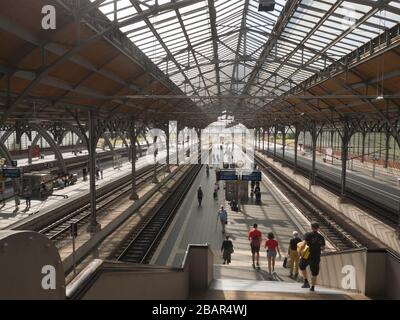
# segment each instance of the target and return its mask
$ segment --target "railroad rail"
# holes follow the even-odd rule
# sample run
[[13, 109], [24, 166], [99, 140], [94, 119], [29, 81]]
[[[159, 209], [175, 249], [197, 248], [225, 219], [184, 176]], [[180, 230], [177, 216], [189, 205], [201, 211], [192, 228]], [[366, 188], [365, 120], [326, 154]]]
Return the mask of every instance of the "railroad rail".
[[[377, 219], [391, 227], [397, 228], [399, 220], [399, 214], [381, 202], [374, 199], [369, 199], [365, 193], [362, 195], [351, 189], [347, 185], [346, 190], [346, 201], [353, 203], [361, 209]], [[341, 190], [339, 184], [327, 179], [328, 174], [332, 179], [337, 176], [334, 172], [317, 171], [315, 178], [316, 183], [324, 187], [335, 195], [340, 196]], [[265, 152], [264, 153], [283, 163], [288, 167], [294, 170], [308, 179], [310, 178], [311, 171], [303, 167], [299, 166], [295, 167], [292, 161], [290, 161], [279, 156], [274, 156]], [[370, 194], [375, 194], [372, 190]]]
[[162, 198], [155, 208], [154, 208], [142, 223], [130, 234], [125, 239], [112, 255], [114, 259], [121, 261], [135, 263], [148, 263], [153, 253], [172, 219], [180, 206], [197, 175], [200, 171], [203, 165], [193, 165], [190, 169], [186, 171], [180, 182], [176, 184], [172, 190]]
[[270, 166], [263, 160], [260, 157], [256, 156], [256, 160], [259, 166], [263, 171], [281, 190], [295, 205], [309, 221], [317, 221], [320, 225], [320, 230], [330, 241], [337, 251], [345, 250], [363, 247], [364, 245], [358, 241], [359, 240], [352, 236], [352, 233], [345, 228], [335, 220], [335, 213], [324, 208], [321, 210], [320, 206], [314, 202], [312, 196], [306, 197], [296, 189], [288, 179]]
[[[76, 210], [72, 210], [60, 219], [52, 223], [39, 231], [55, 242], [58, 242], [70, 235], [70, 227], [72, 223], [77, 223], [78, 228], [87, 223], [87, 222], [90, 217], [90, 204], [89, 203]], [[111, 190], [97, 197], [96, 202], [97, 217], [100, 217], [106, 213], [109, 206], [129, 195], [132, 188], [132, 185], [130, 179], [122, 183]], [[154, 170], [153, 166], [149, 166], [143, 171], [138, 174], [136, 184], [138, 187], [154, 177]], [[159, 166], [157, 169], [157, 173], [162, 172], [165, 166]]]

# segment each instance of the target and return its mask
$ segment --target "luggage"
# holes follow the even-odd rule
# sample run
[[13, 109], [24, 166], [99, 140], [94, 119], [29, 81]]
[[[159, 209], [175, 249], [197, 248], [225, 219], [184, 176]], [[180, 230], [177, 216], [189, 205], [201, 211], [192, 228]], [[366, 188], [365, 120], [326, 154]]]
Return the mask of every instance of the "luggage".
[[287, 266], [288, 262], [288, 258], [286, 257], [285, 257], [283, 262], [283, 266], [284, 268], [288, 268], [288, 264]]

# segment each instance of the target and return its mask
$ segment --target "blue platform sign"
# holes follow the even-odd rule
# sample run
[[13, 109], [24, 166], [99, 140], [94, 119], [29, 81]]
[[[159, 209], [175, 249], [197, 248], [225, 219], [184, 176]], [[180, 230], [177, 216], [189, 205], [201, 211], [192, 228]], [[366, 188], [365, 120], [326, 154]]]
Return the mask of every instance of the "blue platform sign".
[[217, 181], [222, 180], [229, 180], [227, 181], [237, 180], [238, 178], [235, 171], [231, 170], [219, 170], [221, 171], [216, 171], [216, 177]]
[[21, 169], [19, 168], [3, 168], [2, 171], [2, 176], [6, 178], [19, 178], [21, 175]]
[[259, 171], [254, 171], [250, 174], [244, 175], [242, 175], [242, 180], [245, 181], [261, 181], [261, 172]]

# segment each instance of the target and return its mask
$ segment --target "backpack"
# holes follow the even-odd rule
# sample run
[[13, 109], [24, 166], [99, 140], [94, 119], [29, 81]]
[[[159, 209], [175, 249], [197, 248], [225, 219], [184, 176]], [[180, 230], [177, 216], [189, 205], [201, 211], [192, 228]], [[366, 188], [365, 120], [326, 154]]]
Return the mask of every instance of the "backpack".
[[310, 254], [310, 249], [308, 245], [306, 244], [304, 249], [302, 253], [300, 253], [300, 247], [302, 246], [303, 242], [304, 241], [297, 243], [297, 250], [299, 254], [301, 257], [302, 258], [306, 260], [309, 258]]

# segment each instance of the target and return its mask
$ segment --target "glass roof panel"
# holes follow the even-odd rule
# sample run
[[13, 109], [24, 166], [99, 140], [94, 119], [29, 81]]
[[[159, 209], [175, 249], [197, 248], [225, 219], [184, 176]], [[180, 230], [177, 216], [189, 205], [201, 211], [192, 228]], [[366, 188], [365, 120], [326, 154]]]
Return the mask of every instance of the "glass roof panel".
[[[400, 21], [400, 1], [390, 1], [383, 10], [378, 7], [379, 1], [301, 0], [291, 15], [283, 17], [282, 9], [288, 1], [277, 0], [273, 12], [258, 12], [258, 0], [157, 0], [140, 1], [134, 0], [108, 0], [100, 4], [99, 8], [111, 22], [116, 17], [119, 22], [130, 19], [141, 13], [147, 13], [145, 18], [120, 28], [141, 51], [163, 72], [169, 75], [171, 80], [184, 92], [201, 93], [207, 95], [238, 93], [245, 89], [252, 93], [271, 91], [282, 93], [301, 82], [348, 53], [366, 43]], [[150, 11], [160, 9], [156, 15]], [[279, 27], [279, 32], [271, 35], [272, 31], [276, 32]], [[208, 100], [203, 104], [210, 104]]]

